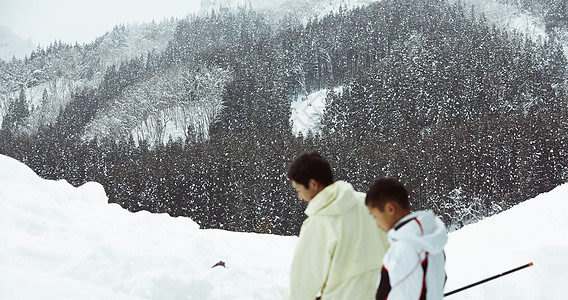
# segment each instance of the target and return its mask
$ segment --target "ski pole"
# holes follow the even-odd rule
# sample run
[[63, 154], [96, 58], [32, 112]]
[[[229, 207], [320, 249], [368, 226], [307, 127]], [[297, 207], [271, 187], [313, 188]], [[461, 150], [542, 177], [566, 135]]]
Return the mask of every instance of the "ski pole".
[[492, 280], [505, 275], [518, 271], [525, 268], [533, 266], [533, 262], [527, 264], [513, 269], [508, 271], [477, 282], [466, 286], [455, 290], [444, 294], [444, 297], [446, 297], [470, 288], [484, 283]]

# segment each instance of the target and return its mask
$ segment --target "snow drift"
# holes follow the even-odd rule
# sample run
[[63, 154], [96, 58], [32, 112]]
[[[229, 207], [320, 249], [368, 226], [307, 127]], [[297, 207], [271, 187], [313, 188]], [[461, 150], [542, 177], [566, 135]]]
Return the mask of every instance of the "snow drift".
[[[287, 272], [296, 238], [212, 230], [200, 230], [195, 222], [187, 218], [173, 218], [167, 215], [145, 212], [131, 213], [114, 204], [108, 204], [103, 187], [97, 183], [88, 183], [76, 189], [65, 181], [42, 180], [28, 167], [6, 156], [0, 156], [0, 264], [0, 299], [265, 299], [284, 294], [288, 280]], [[227, 268], [210, 268], [221, 260], [225, 261]]]
[[564, 285], [568, 276], [568, 194], [568, 184], [564, 184], [550, 192], [524, 202], [502, 213], [467, 226], [451, 234], [446, 248], [448, 280], [445, 291], [450, 291], [466, 285], [501, 273], [530, 262], [534, 262], [534, 267], [517, 272], [446, 298], [449, 299], [565, 299]]
[[[187, 218], [173, 218], [167, 215], [144, 212], [131, 213], [114, 204], [108, 204], [103, 187], [95, 182], [76, 188], [63, 181], [43, 180], [21, 162], [0, 155], [0, 283], [0, 299], [280, 299], [287, 289], [289, 266], [297, 238], [199, 229], [196, 223]], [[466, 227], [451, 234], [446, 250], [448, 279], [446, 292], [534, 260], [535, 266], [451, 296], [446, 299], [562, 299], [562, 288], [568, 273], [568, 242], [565, 237], [568, 230], [568, 185], [564, 185], [548, 193], [523, 203], [503, 213]], [[211, 266], [222, 260], [226, 262], [227, 268]]]

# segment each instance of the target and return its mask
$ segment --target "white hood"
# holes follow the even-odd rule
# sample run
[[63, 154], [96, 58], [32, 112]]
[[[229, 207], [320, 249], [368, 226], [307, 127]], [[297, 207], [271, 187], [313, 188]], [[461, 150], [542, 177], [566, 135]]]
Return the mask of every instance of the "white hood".
[[388, 233], [389, 242], [404, 241], [422, 248], [428, 252], [434, 254], [440, 253], [447, 242], [447, 235], [445, 226], [441, 220], [430, 210], [411, 213], [399, 221]]

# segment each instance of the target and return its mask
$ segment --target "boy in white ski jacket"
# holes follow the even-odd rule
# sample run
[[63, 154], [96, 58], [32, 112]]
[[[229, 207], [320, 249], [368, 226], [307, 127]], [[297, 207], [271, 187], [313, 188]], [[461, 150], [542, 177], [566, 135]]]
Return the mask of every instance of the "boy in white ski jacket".
[[328, 162], [316, 152], [300, 156], [292, 165], [288, 175], [300, 199], [309, 202], [305, 212], [308, 216], [302, 226], [299, 239], [295, 251], [290, 274], [290, 287], [285, 299], [298, 299], [315, 300], [319, 292], [322, 300], [334, 300], [357, 299], [368, 300], [373, 299], [380, 270], [380, 264], [387, 247], [386, 234], [377, 229], [364, 203], [365, 194], [356, 192], [349, 183], [341, 181], [333, 182], [333, 175]]
[[402, 299], [421, 299], [434, 300], [443, 299], [443, 290], [446, 280], [445, 267], [445, 256], [443, 249], [447, 241], [446, 227], [440, 219], [431, 211], [410, 212], [407, 192], [403, 185], [395, 179], [379, 179], [370, 188], [366, 197], [366, 204], [371, 214], [375, 219], [378, 227], [389, 234], [387, 235], [390, 247], [383, 259], [383, 265], [379, 287], [375, 298], [380, 300], [387, 299], [391, 300]]

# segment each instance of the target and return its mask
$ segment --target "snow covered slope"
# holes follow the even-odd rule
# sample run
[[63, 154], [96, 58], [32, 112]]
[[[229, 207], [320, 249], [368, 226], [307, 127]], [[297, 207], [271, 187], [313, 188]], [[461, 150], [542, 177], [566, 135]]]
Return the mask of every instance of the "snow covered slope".
[[[39, 178], [26, 166], [6, 156], [0, 157], [0, 299], [267, 299], [284, 294], [288, 280], [287, 272], [296, 238], [198, 229], [198, 225], [188, 218], [177, 218], [145, 212], [131, 213], [114, 204], [108, 204], [103, 187], [95, 182], [76, 188], [63, 181], [50, 181]], [[225, 261], [227, 268], [210, 268], [221, 260]]]
[[[295, 101], [291, 101], [291, 115], [290, 119], [292, 126], [292, 133], [297, 137], [301, 135], [305, 137], [312, 135], [317, 135], [321, 134], [322, 117], [324, 116], [328, 89], [323, 89], [306, 95], [299, 94]], [[334, 92], [340, 95], [343, 93], [343, 86], [333, 88]]]
[[[186, 218], [177, 218], [145, 212], [129, 213], [115, 204], [108, 204], [103, 187], [96, 183], [88, 183], [78, 188], [73, 187], [64, 181], [50, 181], [41, 179], [30, 169], [16, 160], [0, 155], [0, 299], [280, 299], [286, 290], [290, 262], [297, 238], [199, 229], [196, 223]], [[446, 299], [561, 299], [564, 293], [562, 289], [568, 273], [568, 185], [564, 185], [548, 193], [527, 201], [505, 212], [452, 233], [446, 250], [448, 278], [446, 292], [534, 260], [535, 266], [461, 293], [453, 295]], [[227, 268], [210, 268], [221, 260], [226, 262]]]
[[[488, 21], [495, 24], [499, 27], [514, 32], [518, 32], [526, 35], [526, 36], [535, 40], [547, 40], [548, 36], [546, 32], [544, 20], [534, 14], [520, 8], [519, 7], [518, 1], [510, 1], [504, 4], [503, 1], [489, 0], [450, 0], [451, 3], [463, 3], [466, 13], [470, 13], [473, 6], [475, 14], [483, 14]], [[568, 31], [559, 29], [558, 37], [564, 51], [565, 56], [568, 58]]]
[[[482, 13], [489, 21], [504, 29], [519, 32], [535, 39], [547, 37], [543, 22], [534, 16], [525, 11], [523, 11], [514, 4], [506, 4], [498, 2], [494, 0], [466, 0], [461, 2], [464, 6], [465, 12], [471, 12], [472, 5], [474, 8], [474, 12], [478, 15]], [[450, 0], [452, 3], [459, 2], [458, 0]]]
[[550, 192], [524, 202], [504, 212], [463, 228], [451, 234], [446, 248], [448, 281], [446, 287], [447, 292], [533, 261], [534, 267], [520, 271], [466, 291], [447, 297], [450, 299], [565, 299], [565, 285], [568, 275], [568, 184], [564, 184]]

